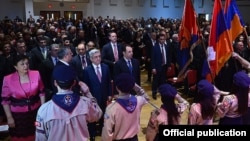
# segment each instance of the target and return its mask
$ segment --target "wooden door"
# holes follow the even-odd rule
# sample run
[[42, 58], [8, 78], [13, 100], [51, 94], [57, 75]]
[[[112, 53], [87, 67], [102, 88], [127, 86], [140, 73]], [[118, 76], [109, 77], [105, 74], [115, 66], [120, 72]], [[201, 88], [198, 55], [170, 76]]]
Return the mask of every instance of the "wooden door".
[[64, 15], [65, 19], [71, 19], [78, 20], [83, 18], [83, 12], [81, 11], [64, 11]]
[[44, 19], [52, 19], [56, 20], [60, 18], [60, 11], [40, 11], [40, 15], [44, 17]]

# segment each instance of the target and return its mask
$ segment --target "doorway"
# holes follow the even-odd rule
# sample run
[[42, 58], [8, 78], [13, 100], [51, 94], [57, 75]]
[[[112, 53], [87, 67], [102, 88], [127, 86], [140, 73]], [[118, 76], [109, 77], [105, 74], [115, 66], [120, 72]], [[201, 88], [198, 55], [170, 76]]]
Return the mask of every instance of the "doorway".
[[40, 11], [40, 15], [44, 17], [44, 19], [48, 19], [47, 20], [51, 19], [58, 20], [60, 17], [60, 11]]
[[83, 12], [81, 11], [64, 11], [64, 16], [66, 19], [70, 19], [79, 20], [83, 18]]

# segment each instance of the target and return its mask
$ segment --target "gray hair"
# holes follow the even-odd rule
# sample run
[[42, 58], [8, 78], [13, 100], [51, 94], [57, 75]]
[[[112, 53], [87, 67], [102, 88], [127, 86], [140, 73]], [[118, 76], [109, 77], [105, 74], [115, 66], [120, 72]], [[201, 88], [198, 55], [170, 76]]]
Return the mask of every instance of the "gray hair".
[[66, 56], [71, 50], [69, 48], [65, 47], [61, 47], [58, 52], [57, 54], [59, 59], [63, 59], [65, 55]]
[[96, 48], [92, 49], [93, 50], [89, 51], [89, 55], [91, 59], [95, 53], [100, 53], [100, 50], [98, 49], [94, 49]]

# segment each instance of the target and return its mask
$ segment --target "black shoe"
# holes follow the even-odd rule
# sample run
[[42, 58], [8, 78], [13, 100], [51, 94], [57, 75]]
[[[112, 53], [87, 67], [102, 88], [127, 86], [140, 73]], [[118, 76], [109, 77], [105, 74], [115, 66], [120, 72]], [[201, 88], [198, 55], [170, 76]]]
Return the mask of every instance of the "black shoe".
[[90, 141], [95, 141], [95, 137], [90, 137]]
[[152, 97], [154, 100], [158, 100], [157, 99], [156, 95], [152, 95]]

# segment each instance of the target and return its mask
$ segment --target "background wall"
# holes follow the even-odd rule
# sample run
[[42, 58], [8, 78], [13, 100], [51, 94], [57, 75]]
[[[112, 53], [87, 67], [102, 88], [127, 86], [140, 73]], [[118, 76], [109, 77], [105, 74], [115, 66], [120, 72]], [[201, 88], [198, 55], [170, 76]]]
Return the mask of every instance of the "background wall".
[[[84, 17], [91, 16], [96, 17], [100, 16], [105, 17], [109, 16], [111, 19], [114, 15], [117, 19], [135, 18], [143, 17], [146, 18], [150, 17], [165, 18], [181, 18], [183, 13], [183, 8], [185, 0], [72, 0], [76, 2], [69, 2], [70, 0], [57, 0], [58, 2], [55, 0], [1, 0], [0, 9], [0, 18], [3, 19], [5, 15], [12, 19], [18, 16], [23, 19], [27, 19], [31, 15], [37, 18], [40, 11], [60, 11], [62, 16], [64, 11], [82, 11]], [[204, 13], [209, 14], [209, 18], [211, 18], [212, 11], [213, 7], [213, 0], [194, 0], [194, 7], [197, 13]], [[250, 16], [248, 16], [250, 4], [250, 0], [237, 0], [238, 5], [241, 13], [245, 22], [250, 21]], [[63, 1], [63, 7], [59, 4]], [[50, 9], [48, 5], [52, 6]]]

